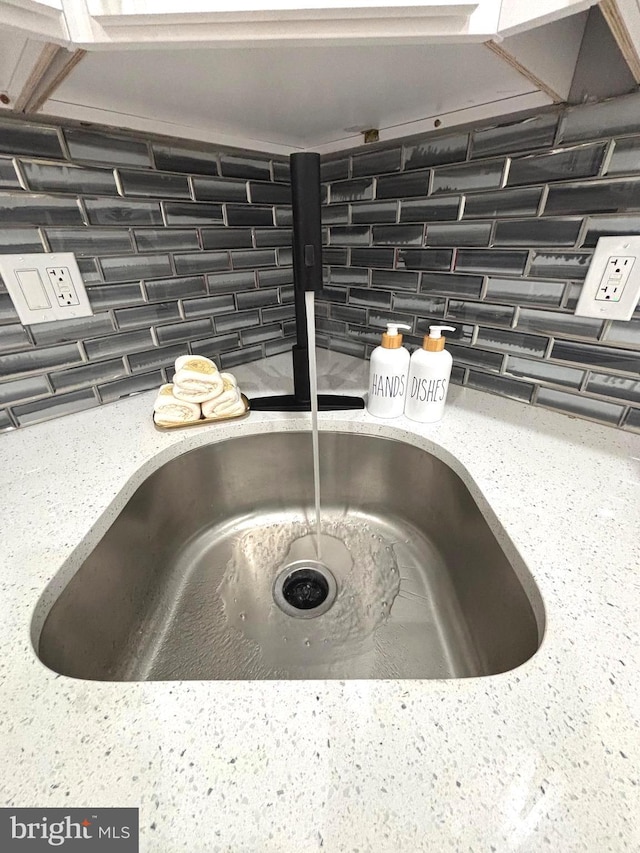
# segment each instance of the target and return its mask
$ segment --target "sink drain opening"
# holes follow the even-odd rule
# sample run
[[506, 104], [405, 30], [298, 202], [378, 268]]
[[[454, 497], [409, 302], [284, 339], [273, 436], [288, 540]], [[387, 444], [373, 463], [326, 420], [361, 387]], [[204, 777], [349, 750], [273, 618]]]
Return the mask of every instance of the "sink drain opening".
[[275, 603], [288, 615], [299, 618], [311, 618], [327, 612], [334, 602], [337, 594], [337, 586], [334, 576], [326, 566], [314, 560], [301, 560], [290, 564], [278, 575], [275, 582], [273, 592]]

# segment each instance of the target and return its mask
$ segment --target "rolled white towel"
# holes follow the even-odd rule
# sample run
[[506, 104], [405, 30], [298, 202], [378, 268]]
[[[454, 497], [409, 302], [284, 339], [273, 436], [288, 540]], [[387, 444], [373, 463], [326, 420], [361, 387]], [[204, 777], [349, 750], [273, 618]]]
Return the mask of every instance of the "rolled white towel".
[[[244, 401], [242, 399], [240, 393], [236, 391], [235, 396], [232, 389], [217, 398], [204, 404], [202, 408], [204, 417], [214, 418], [219, 417], [227, 417], [237, 415], [244, 414], [246, 410]], [[223, 401], [222, 397], [227, 397]]]
[[198, 356], [181, 356], [176, 361], [175, 366], [176, 372], [174, 376], [174, 396], [181, 400], [193, 403], [200, 403], [214, 398], [224, 391], [223, 379], [214, 362], [204, 357]]
[[168, 423], [191, 423], [197, 421], [201, 418], [201, 410], [199, 404], [181, 400], [176, 398], [173, 392], [175, 387], [171, 384], [165, 384], [160, 387], [154, 406], [154, 418], [157, 422]]
[[204, 417], [215, 416], [215, 411], [220, 405], [224, 405], [241, 401], [240, 393], [234, 376], [228, 373], [220, 373], [223, 380], [223, 391], [213, 399], [203, 402], [202, 409]]
[[227, 372], [223, 372], [220, 374], [225, 384], [225, 391], [230, 383], [233, 387], [237, 387], [237, 381], [235, 377], [232, 373]]
[[234, 389], [224, 392], [216, 398], [202, 404], [203, 417], [215, 417], [226, 413], [225, 407], [233, 407], [242, 402], [239, 393]]

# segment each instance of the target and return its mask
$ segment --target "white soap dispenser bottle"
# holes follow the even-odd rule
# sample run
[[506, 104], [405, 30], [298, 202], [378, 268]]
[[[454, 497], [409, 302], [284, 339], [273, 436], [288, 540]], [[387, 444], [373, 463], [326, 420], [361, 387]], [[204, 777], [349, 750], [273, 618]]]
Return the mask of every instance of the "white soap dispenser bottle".
[[455, 327], [431, 325], [429, 329], [429, 335], [424, 336], [422, 348], [415, 351], [411, 356], [405, 410], [405, 415], [412, 420], [428, 423], [440, 420], [443, 415], [453, 361], [450, 353], [444, 349], [445, 339], [441, 334], [443, 330], [455, 331]]
[[382, 418], [393, 418], [403, 414], [405, 399], [407, 373], [409, 368], [410, 356], [406, 348], [402, 346], [402, 335], [397, 329], [411, 329], [408, 324], [388, 322], [386, 333], [383, 333], [381, 344], [373, 350], [370, 362], [369, 390], [367, 404], [367, 409], [372, 415]]

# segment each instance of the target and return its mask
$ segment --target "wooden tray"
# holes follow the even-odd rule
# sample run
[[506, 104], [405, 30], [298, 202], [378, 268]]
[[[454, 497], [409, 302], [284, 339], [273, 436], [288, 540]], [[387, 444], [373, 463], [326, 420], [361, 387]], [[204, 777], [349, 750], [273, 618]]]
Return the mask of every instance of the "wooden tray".
[[250, 410], [249, 400], [245, 395], [241, 393], [241, 397], [246, 410], [242, 413], [234, 415], [224, 415], [216, 417], [211, 417], [207, 418], [203, 417], [198, 420], [187, 423], [169, 423], [155, 420], [155, 412], [152, 417], [155, 428], [160, 431], [166, 431], [186, 428], [222, 422], [246, 417]]

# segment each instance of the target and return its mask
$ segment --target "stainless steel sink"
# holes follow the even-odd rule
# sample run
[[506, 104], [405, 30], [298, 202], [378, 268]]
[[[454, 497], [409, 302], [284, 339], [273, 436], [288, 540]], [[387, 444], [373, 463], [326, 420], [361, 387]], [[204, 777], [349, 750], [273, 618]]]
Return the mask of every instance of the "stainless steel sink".
[[77, 678], [107, 680], [367, 678], [437, 679], [495, 675], [525, 663], [539, 648], [544, 626], [543, 604], [530, 575], [514, 551], [510, 562], [462, 479], [441, 460], [409, 444], [363, 434], [320, 433], [322, 530], [318, 543], [314, 525], [311, 438], [309, 432], [283, 432], [241, 437], [191, 450], [164, 465], [145, 480], [50, 609], [39, 638], [39, 659], [56, 672]]

